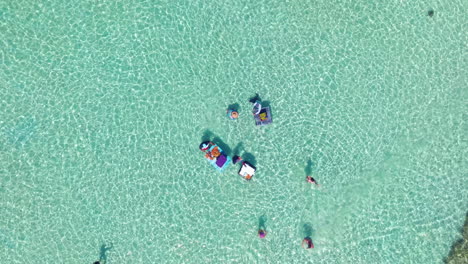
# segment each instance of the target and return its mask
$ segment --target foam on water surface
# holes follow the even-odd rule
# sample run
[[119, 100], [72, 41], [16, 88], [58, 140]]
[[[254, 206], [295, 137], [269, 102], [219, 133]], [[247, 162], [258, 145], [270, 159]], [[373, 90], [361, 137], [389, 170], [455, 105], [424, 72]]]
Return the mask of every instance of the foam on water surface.
[[[392, 1], [381, 3], [330, 1], [311, 2], [229, 1], [208, 4], [201, 1], [128, 2], [124, 1], [70, 3], [58, 0], [45, 2], [19, 1], [0, 4], [0, 259], [6, 263], [91, 263], [104, 255], [109, 263], [385, 263], [439, 263], [446, 256], [462, 225], [467, 203], [466, 158], [466, 42], [465, 3], [461, 1], [430, 2]], [[197, 146], [208, 136], [232, 155], [239, 153], [258, 167], [252, 182], [243, 180], [232, 165], [221, 175], [208, 164]], [[248, 100], [256, 91], [271, 108], [274, 122], [266, 127], [256, 127]], [[229, 120], [224, 112], [229, 105], [238, 103], [240, 116], [236, 121]], [[307, 251], [301, 248], [302, 237], [311, 235], [316, 249]], [[311, 174], [322, 185], [317, 188], [305, 182], [305, 174]], [[259, 240], [257, 233], [262, 215], [267, 237]]]

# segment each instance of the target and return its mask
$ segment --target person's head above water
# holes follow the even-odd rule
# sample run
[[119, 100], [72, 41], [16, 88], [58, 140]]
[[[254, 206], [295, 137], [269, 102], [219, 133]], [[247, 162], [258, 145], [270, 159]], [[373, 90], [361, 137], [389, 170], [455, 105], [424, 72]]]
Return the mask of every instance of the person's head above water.
[[312, 177], [311, 176], [307, 176], [306, 179], [307, 182], [316, 184], [318, 187], [319, 185], [316, 180]]
[[259, 237], [261, 238], [265, 238], [266, 234], [266, 233], [267, 232], [262, 229], [261, 228], [258, 232]]
[[92, 264], [100, 264], [100, 261], [97, 261]]
[[310, 249], [314, 248], [314, 245], [311, 238], [309, 237], [305, 237], [302, 242], [302, 246], [304, 247], [304, 244], [307, 244], [307, 247], [305, 248]]
[[235, 164], [239, 162], [240, 161], [242, 161], [242, 158], [239, 156], [235, 155], [232, 160], [233, 160], [233, 164]]

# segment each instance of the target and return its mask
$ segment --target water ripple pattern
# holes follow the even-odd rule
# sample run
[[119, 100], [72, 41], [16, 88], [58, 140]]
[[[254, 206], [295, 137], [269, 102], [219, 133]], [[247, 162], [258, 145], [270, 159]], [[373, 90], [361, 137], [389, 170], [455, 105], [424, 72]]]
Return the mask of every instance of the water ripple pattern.
[[[304, 1], [238, 0], [209, 2], [196, 0], [126, 1], [4, 0], [0, 2], [0, 256], [2, 263], [91, 263], [105, 256], [107, 263], [440, 263], [458, 238], [468, 204], [467, 158], [467, 106], [466, 1]], [[236, 164], [220, 174], [207, 163], [197, 146], [206, 135], [223, 143], [230, 155], [237, 153], [255, 161], [258, 171], [249, 183], [238, 176]], [[272, 108], [273, 124], [256, 128], [248, 99], [256, 93]], [[238, 103], [240, 118], [234, 122], [225, 116], [227, 106]], [[316, 248], [309, 251], [300, 247], [303, 237], [311, 235]], [[304, 182], [308, 173], [321, 184], [318, 188]], [[269, 234], [260, 240], [256, 232], [262, 223]]]

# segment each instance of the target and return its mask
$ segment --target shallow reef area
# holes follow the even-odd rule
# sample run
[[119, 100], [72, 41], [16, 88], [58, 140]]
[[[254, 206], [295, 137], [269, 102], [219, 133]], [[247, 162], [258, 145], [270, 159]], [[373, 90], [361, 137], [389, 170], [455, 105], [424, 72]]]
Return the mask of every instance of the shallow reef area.
[[465, 220], [462, 231], [463, 237], [455, 242], [452, 246], [452, 247], [448, 256], [445, 260], [445, 263], [450, 264], [459, 264], [464, 263], [464, 264], [468, 263], [468, 211], [465, 217]]

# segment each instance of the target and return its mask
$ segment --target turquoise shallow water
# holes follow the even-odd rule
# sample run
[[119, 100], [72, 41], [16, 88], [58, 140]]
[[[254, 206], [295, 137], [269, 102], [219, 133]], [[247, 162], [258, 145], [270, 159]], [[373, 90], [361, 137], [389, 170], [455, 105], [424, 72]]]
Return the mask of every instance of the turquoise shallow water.
[[[467, 106], [466, 1], [381, 1], [375, 4], [368, 1], [217, 1], [209, 4], [202, 1], [82, 1], [77, 4], [53, 1], [0, 1], [0, 257], [3, 263], [91, 263], [99, 258], [101, 244], [114, 245], [106, 254], [109, 263], [441, 263], [453, 241], [459, 238], [468, 200], [466, 120]], [[220, 175], [204, 159], [197, 146], [206, 135], [223, 142], [231, 153], [237, 151], [256, 163], [259, 172], [250, 183], [237, 176], [235, 165]], [[274, 123], [266, 127], [255, 127], [247, 99], [257, 93], [271, 105]], [[234, 122], [226, 118], [225, 109], [236, 102], [240, 106], [240, 119]], [[256, 235], [261, 215], [266, 221], [267, 237], [261, 241]], [[301, 239], [310, 233], [316, 249], [307, 251], [300, 247]], [[322, 184], [318, 189], [304, 182], [308, 171]], [[433, 18], [426, 15], [430, 8], [436, 10]]]

